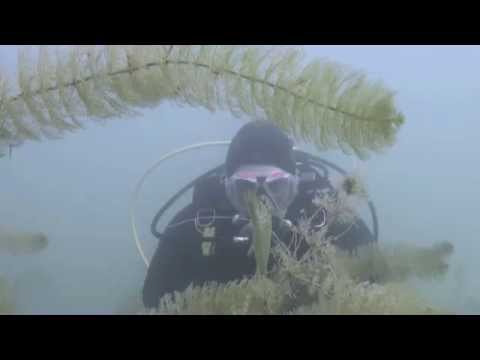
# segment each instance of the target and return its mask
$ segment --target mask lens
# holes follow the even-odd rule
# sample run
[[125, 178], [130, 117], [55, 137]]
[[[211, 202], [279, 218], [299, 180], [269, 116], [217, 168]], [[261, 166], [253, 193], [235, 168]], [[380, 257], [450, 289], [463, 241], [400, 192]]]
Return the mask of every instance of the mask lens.
[[243, 194], [248, 192], [251, 191], [255, 191], [257, 186], [256, 182], [252, 182], [251, 180], [237, 179], [235, 181], [234, 187], [235, 185], [236, 190], [239, 194]]
[[293, 175], [285, 176], [271, 180], [266, 183], [266, 187], [269, 194], [275, 202], [278, 207], [285, 211], [294, 199], [296, 195], [296, 190], [297, 188], [296, 183], [296, 179]]
[[[279, 215], [285, 212], [295, 197], [297, 192], [297, 180], [295, 176], [285, 172], [279, 168], [264, 166], [254, 166], [241, 169], [226, 181], [227, 189], [227, 193], [231, 202], [235, 206], [238, 211], [245, 213], [246, 209], [245, 197], [247, 193], [252, 191], [256, 192], [261, 186], [265, 192], [274, 204]], [[262, 178], [266, 181], [258, 180]]]
[[257, 185], [255, 181], [238, 178], [232, 178], [227, 180], [226, 187], [227, 195], [235, 208], [242, 213], [246, 215], [246, 208], [247, 210], [246, 201], [246, 195], [250, 192], [256, 192]]
[[266, 184], [271, 196], [280, 197], [281, 197], [287, 192], [289, 192], [289, 179], [285, 177], [281, 178], [278, 178], [267, 182]]

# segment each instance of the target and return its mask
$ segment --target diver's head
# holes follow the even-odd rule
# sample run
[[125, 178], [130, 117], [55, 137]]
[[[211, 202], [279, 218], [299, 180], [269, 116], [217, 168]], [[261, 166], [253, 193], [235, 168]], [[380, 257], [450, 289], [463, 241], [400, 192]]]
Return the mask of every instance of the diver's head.
[[233, 138], [228, 151], [225, 164], [226, 170], [226, 178], [225, 182], [227, 195], [231, 203], [241, 214], [246, 215], [247, 209], [245, 196], [249, 192], [254, 191], [259, 197], [263, 197], [269, 204], [274, 216], [283, 217], [297, 194], [298, 181], [293, 147], [293, 143], [284, 132], [270, 122], [264, 121], [254, 121], [243, 126]]

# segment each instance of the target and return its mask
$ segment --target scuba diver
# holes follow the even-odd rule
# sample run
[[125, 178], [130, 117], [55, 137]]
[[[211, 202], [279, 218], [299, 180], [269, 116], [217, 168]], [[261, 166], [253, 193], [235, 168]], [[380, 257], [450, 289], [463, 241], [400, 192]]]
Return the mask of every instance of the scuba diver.
[[[269, 121], [252, 121], [243, 126], [231, 140], [225, 163], [203, 175], [191, 183], [193, 190], [192, 202], [175, 215], [161, 234], [156, 228], [160, 216], [173, 201], [159, 211], [152, 222], [152, 232], [160, 241], [148, 268], [143, 290], [143, 303], [146, 308], [157, 308], [161, 297], [166, 294], [184, 290], [191, 284], [199, 286], [208, 282], [224, 283], [254, 275], [256, 270], [255, 257], [247, 255], [252, 241], [251, 227], [244, 195], [253, 189], [258, 196], [267, 201], [272, 212], [272, 230], [283, 243], [292, 239], [290, 228], [306, 215], [310, 218], [310, 230], [317, 231], [323, 228], [327, 222], [327, 211], [315, 205], [314, 198], [320, 191], [335, 191], [328, 178], [327, 164], [344, 173], [341, 169], [332, 164], [301, 151], [294, 149], [293, 143], [288, 136]], [[374, 225], [373, 235], [361, 218], [345, 232], [345, 224], [335, 223], [328, 227], [327, 232], [344, 233], [336, 244], [341, 249], [354, 251], [358, 246], [376, 241], [378, 234], [375, 212], [370, 202]], [[306, 250], [306, 242], [299, 254]]]

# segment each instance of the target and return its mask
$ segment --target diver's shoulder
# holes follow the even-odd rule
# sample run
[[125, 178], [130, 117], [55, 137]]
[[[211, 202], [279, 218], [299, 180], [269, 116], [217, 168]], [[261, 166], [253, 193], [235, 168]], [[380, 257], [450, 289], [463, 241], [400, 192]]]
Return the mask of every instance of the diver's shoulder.
[[217, 176], [210, 176], [199, 180], [195, 186], [192, 199], [192, 203], [195, 208], [215, 209], [218, 211], [231, 211], [233, 208], [227, 197], [225, 187], [222, 176], [215, 175]]

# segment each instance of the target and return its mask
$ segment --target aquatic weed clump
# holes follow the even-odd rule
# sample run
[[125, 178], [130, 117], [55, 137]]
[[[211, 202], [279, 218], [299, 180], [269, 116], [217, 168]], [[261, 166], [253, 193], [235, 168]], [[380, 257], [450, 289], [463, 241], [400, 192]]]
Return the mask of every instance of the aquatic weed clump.
[[209, 283], [203, 286], [194, 287], [190, 286], [185, 291], [172, 294], [168, 294], [162, 298], [158, 310], [153, 314], [188, 315], [260, 315], [264, 314], [271, 315], [282, 313], [285, 301], [285, 295], [288, 285], [276, 282], [262, 276], [256, 276], [250, 279], [245, 279], [238, 281], [233, 281], [226, 284]]
[[399, 244], [383, 244], [375, 246], [368, 246], [359, 249], [357, 256], [353, 257], [343, 254], [339, 256], [339, 260], [352, 278], [358, 281], [374, 281], [378, 283], [397, 282], [401, 282], [413, 277], [424, 279], [438, 278], [446, 273], [448, 269], [447, 259], [453, 252], [453, 245], [448, 242], [442, 242], [427, 246], [417, 246], [405, 243]]
[[13, 290], [9, 283], [4, 277], [0, 276], [0, 315], [13, 314], [15, 310], [15, 302], [13, 294]]
[[[354, 188], [361, 189], [357, 179], [355, 186], [348, 189], [342, 186], [353, 179], [348, 176], [339, 183], [337, 193], [330, 199], [323, 197], [319, 199], [319, 205], [327, 207], [330, 218], [326, 227], [315, 233], [309, 232], [308, 219], [299, 222], [298, 226], [293, 229], [292, 247], [278, 241], [273, 243], [269, 253], [271, 265], [267, 272], [257, 272], [255, 276], [224, 284], [210, 283], [203, 286], [190, 286], [184, 291], [166, 295], [160, 301], [158, 309], [150, 314], [282, 314], [286, 315], [295, 314], [438, 314], [442, 310], [433, 308], [408, 286], [405, 281], [413, 277], [434, 278], [443, 275], [449, 267], [445, 259], [454, 252], [451, 243], [441, 243], [428, 247], [400, 244], [393, 246], [380, 245], [373, 243], [359, 247], [353, 256], [335, 246], [340, 234], [329, 234], [328, 227], [335, 221], [345, 221], [354, 224], [358, 219], [352, 206], [352, 197], [366, 197], [365, 191], [349, 191]], [[303, 241], [308, 244], [308, 249], [302, 254], [298, 254], [299, 242]], [[254, 250], [258, 251], [259, 243]]]
[[[268, 315], [281, 314], [285, 315], [298, 314], [433, 314], [440, 313], [440, 309], [434, 309], [403, 283], [386, 281], [382, 283], [367, 281], [357, 281], [336, 248], [323, 237], [312, 238], [312, 248], [300, 259], [294, 258], [284, 247], [275, 246], [272, 253], [277, 263], [274, 269], [265, 276], [259, 276], [223, 284], [213, 283], [195, 287], [191, 286], [185, 291], [167, 295], [161, 299], [159, 308], [151, 314], [259, 314]], [[408, 273], [413, 276], [415, 272]]]

